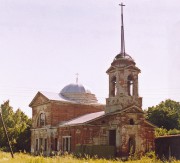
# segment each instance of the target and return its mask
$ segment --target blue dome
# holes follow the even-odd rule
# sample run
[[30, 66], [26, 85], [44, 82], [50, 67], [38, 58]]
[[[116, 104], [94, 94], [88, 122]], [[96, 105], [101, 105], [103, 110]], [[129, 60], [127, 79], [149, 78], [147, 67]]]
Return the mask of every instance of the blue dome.
[[66, 86], [61, 90], [60, 94], [61, 93], [63, 94], [66, 93], [91, 93], [91, 91], [83, 86], [82, 84], [70, 84]]

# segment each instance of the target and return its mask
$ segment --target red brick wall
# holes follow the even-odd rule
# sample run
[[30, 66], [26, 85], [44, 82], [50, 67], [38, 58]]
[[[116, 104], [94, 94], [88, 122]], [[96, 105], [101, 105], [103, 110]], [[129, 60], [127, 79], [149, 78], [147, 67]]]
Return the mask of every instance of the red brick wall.
[[33, 127], [36, 127], [37, 117], [38, 117], [40, 112], [45, 112], [46, 116], [46, 125], [50, 125], [54, 126], [60, 123], [60, 122], [67, 121], [76, 117], [89, 113], [98, 112], [104, 110], [104, 105], [87, 105], [71, 103], [65, 103], [53, 101], [40, 105], [32, 107], [32, 113], [33, 123]]
[[[92, 138], [95, 137], [99, 136], [100, 126], [73, 126], [71, 127], [63, 127], [59, 128], [58, 132], [60, 136], [59, 138], [60, 144], [60, 149], [63, 150], [63, 146], [62, 148], [63, 142], [62, 137], [65, 136], [69, 136], [67, 135], [71, 136], [71, 151], [75, 151], [75, 148], [77, 144], [81, 144], [80, 145], [84, 144], [88, 145], [86, 144], [93, 144]], [[79, 131], [79, 133], [76, 132]]]
[[53, 102], [51, 108], [51, 117], [52, 121], [51, 123], [52, 125], [56, 125], [61, 122], [64, 121], [66, 121], [82, 115], [89, 113], [97, 112], [102, 111], [104, 106], [102, 105], [88, 105], [76, 104], [56, 102]]
[[[106, 141], [106, 145], [108, 145], [108, 131], [111, 129], [110, 124], [115, 126], [117, 126], [113, 129], [120, 130], [120, 135], [119, 139], [121, 139], [121, 147], [117, 148], [117, 155], [120, 156], [128, 156], [129, 154], [129, 144], [128, 144], [130, 136], [134, 136], [136, 142], [135, 144], [137, 151], [137, 153], [142, 154], [147, 151], [150, 150], [154, 149], [154, 129], [152, 126], [145, 122], [143, 114], [137, 114], [133, 115], [135, 118], [135, 123], [134, 125], [130, 125], [129, 120], [132, 116], [132, 112], [131, 114], [127, 113], [122, 114], [118, 114], [104, 117], [98, 120], [91, 122], [90, 125], [82, 126], [72, 126], [60, 128], [58, 129], [59, 135], [61, 135], [59, 138], [60, 144], [62, 145], [62, 136], [71, 136], [71, 151], [74, 151], [77, 144], [92, 144], [96, 143], [92, 140], [97, 137], [100, 146], [103, 141], [105, 137]], [[125, 131], [122, 131], [124, 127]], [[62, 151], [62, 146], [60, 147]]]

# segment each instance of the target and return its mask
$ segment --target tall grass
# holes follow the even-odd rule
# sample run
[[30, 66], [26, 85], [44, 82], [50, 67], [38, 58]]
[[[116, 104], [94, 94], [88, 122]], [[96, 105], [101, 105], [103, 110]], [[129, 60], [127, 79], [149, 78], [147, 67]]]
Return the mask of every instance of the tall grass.
[[[22, 153], [17, 153], [15, 154], [13, 160], [11, 157], [10, 153], [0, 152], [0, 163], [161, 163], [163, 162], [159, 160], [154, 157], [152, 158], [145, 156], [138, 160], [134, 160], [132, 159], [124, 162], [119, 159], [110, 160], [93, 158], [88, 157], [84, 158], [76, 158], [72, 155], [57, 156], [51, 157], [36, 156], [32, 156], [28, 154]], [[180, 163], [180, 161], [172, 160], [171, 163]], [[170, 161], [162, 161], [167, 163]]]

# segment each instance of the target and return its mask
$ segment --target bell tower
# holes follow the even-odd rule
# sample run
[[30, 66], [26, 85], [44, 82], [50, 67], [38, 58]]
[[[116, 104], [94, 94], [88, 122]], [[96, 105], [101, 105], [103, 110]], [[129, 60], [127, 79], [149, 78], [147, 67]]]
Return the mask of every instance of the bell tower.
[[107, 113], [125, 109], [133, 105], [137, 105], [136, 106], [141, 108], [142, 106], [142, 99], [143, 98], [139, 97], [138, 90], [138, 76], [141, 71], [140, 70], [136, 65], [135, 61], [132, 58], [132, 57], [125, 52], [125, 44], [124, 33], [123, 12], [123, 8], [125, 5], [121, 3], [120, 5], [121, 7], [121, 48], [120, 52], [114, 59], [110, 67], [106, 72], [109, 76], [109, 96], [106, 100], [106, 107], [105, 112]]

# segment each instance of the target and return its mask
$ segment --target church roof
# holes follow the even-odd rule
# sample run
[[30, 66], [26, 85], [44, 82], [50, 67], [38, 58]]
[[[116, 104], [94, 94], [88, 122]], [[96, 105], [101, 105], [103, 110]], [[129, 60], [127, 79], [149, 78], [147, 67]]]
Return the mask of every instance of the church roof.
[[46, 92], [42, 91], [40, 93], [42, 94], [50, 100], [61, 101], [70, 101], [64, 98], [64, 97], [57, 93], [50, 92]]
[[94, 93], [93, 95], [90, 90], [86, 87], [83, 85], [76, 82], [76, 84], [71, 83], [71, 84], [66, 85], [60, 92], [60, 93], [45, 92], [43, 91], [38, 92], [29, 105], [30, 106], [32, 106], [40, 94], [41, 96], [43, 95], [46, 100], [52, 100], [66, 102], [74, 103], [87, 104], [99, 104], [97, 99]]
[[[98, 102], [94, 94], [88, 93], [82, 93], [78, 94], [74, 93], [67, 94], [55, 93], [51, 92], [39, 91], [33, 99], [29, 105], [30, 107], [34, 105], [34, 104], [37, 105], [36, 100], [40, 97], [38, 96], [43, 96], [45, 98], [45, 102], [50, 101], [48, 100], [57, 101], [72, 103], [84, 104], [97, 105], [103, 105], [99, 103]], [[40, 104], [38, 101], [38, 105]]]
[[43, 99], [43, 102], [41, 98], [41, 103], [49, 101], [49, 100], [60, 101], [65, 101], [69, 102], [71, 101], [67, 100], [62, 96], [57, 93], [48, 92], [40, 91], [35, 95], [35, 96], [29, 105], [31, 107], [35, 104], [36, 106], [38, 104], [39, 106], [40, 103], [35, 101], [38, 100], [39, 97], [42, 96], [44, 100]]
[[71, 126], [85, 123], [95, 119], [104, 115], [105, 115], [105, 112], [103, 111], [99, 112], [97, 112], [84, 115], [81, 116], [73, 119], [62, 124], [60, 124], [60, 127], [69, 126]]

